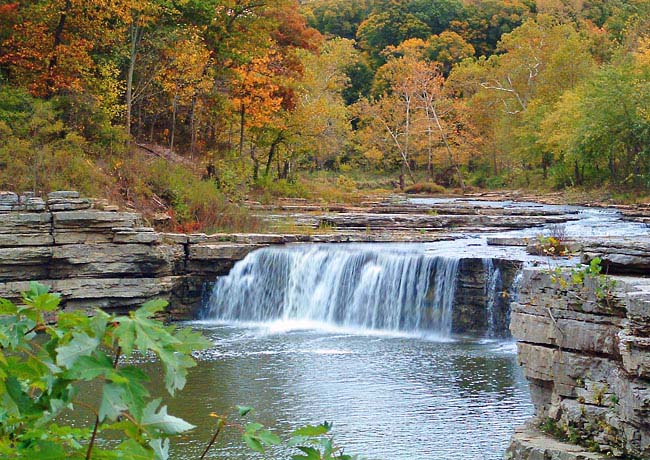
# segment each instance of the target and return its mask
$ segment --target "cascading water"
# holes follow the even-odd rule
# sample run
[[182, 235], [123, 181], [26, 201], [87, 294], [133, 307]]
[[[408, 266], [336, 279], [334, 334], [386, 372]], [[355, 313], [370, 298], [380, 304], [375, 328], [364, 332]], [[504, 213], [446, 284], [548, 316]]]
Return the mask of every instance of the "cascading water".
[[490, 258], [482, 259], [484, 272], [483, 302], [477, 302], [473, 295], [468, 311], [467, 297], [461, 291], [457, 292], [459, 278], [468, 277], [475, 266], [469, 259], [428, 254], [424, 245], [409, 244], [322, 244], [270, 247], [255, 251], [236, 264], [228, 276], [219, 278], [214, 284], [210, 298], [200, 314], [201, 319], [242, 323], [280, 323], [288, 325], [306, 322], [350, 329], [402, 332], [447, 337], [454, 333], [454, 308], [461, 308], [462, 315], [473, 315], [485, 311], [487, 326], [482, 336], [493, 337], [507, 336], [507, 326], [495, 318], [503, 318], [500, 293], [504, 286], [501, 271]]
[[495, 309], [499, 293], [501, 292], [502, 284], [501, 272], [499, 268], [495, 266], [494, 261], [490, 258], [483, 258], [483, 264], [485, 271], [485, 278], [484, 293], [486, 301], [487, 331], [486, 335], [489, 339], [495, 337], [496, 327]]
[[312, 245], [266, 248], [253, 252], [235, 266], [228, 276], [219, 278], [214, 285], [211, 297], [201, 315], [203, 319], [244, 322], [296, 321], [312, 321], [350, 328], [436, 334], [447, 337], [451, 332], [459, 259], [427, 255], [422, 249], [407, 245], [366, 245]]

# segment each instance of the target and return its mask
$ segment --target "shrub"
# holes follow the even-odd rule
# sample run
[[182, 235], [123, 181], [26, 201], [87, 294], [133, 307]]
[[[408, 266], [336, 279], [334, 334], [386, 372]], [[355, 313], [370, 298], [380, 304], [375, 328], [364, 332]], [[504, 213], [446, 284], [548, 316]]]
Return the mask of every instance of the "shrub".
[[[2, 458], [60, 458], [73, 457], [166, 459], [170, 437], [194, 428], [190, 424], [169, 414], [160, 399], [152, 399], [145, 385], [148, 378], [139, 368], [120, 361], [136, 352], [155, 354], [163, 364], [166, 390], [172, 395], [184, 387], [188, 368], [196, 365], [189, 355], [192, 351], [207, 347], [208, 343], [199, 333], [167, 327], [152, 318], [166, 306], [165, 301], [153, 301], [127, 316], [113, 316], [98, 310], [89, 318], [84, 311], [58, 312], [57, 325], [48, 324], [47, 317], [56, 313], [60, 300], [58, 295], [50, 294], [45, 286], [32, 282], [29, 291], [24, 293], [21, 306], [0, 298], [0, 409], [0, 453]], [[98, 407], [91, 408], [95, 415], [93, 425], [81, 428], [60, 424], [57, 417], [79, 405], [77, 396], [81, 382], [96, 381], [100, 391]], [[97, 444], [97, 437], [105, 430], [118, 430], [123, 440], [116, 446], [108, 449]]]
[[285, 179], [274, 179], [269, 176], [260, 176], [255, 183], [258, 193], [260, 192], [268, 198], [275, 197], [308, 198], [308, 193], [307, 191], [300, 182], [292, 181]]
[[343, 175], [339, 175], [336, 182], [337, 186], [346, 191], [352, 191], [358, 189], [354, 180], [348, 177]]
[[446, 192], [446, 188], [436, 183], [430, 182], [424, 183], [418, 183], [408, 186], [404, 189], [405, 193], [410, 194], [441, 194]]
[[243, 208], [230, 201], [229, 197], [219, 189], [215, 181], [203, 179], [199, 177], [185, 166], [181, 165], [175, 165], [163, 160], [157, 159], [150, 163], [142, 172], [145, 176], [145, 182], [153, 193], [164, 199], [171, 206], [174, 222], [177, 230], [186, 231], [195, 231], [200, 229], [211, 230], [238, 231], [252, 231], [264, 229], [262, 222]]

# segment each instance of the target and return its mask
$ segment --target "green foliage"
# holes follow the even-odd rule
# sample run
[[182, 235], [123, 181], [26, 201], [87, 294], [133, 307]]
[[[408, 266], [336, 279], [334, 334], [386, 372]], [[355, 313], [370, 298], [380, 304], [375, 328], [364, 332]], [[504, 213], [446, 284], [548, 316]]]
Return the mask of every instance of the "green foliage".
[[264, 201], [269, 201], [274, 197], [284, 197], [307, 198], [307, 192], [301, 183], [294, 181], [290, 181], [286, 179], [273, 179], [272, 177], [264, 175], [259, 178], [255, 183], [255, 185], [262, 194]]
[[447, 30], [453, 21], [462, 18], [464, 11], [464, 6], [462, 1], [458, 0], [411, 0], [407, 6], [408, 11], [415, 15], [419, 19], [428, 25], [432, 34], [439, 34]]
[[371, 14], [359, 27], [357, 34], [357, 38], [360, 47], [370, 53], [376, 63], [382, 64], [384, 60], [380, 55], [380, 52], [389, 45], [397, 45], [407, 39], [414, 38], [426, 39], [431, 33], [429, 26], [412, 14], [404, 11], [397, 7], [393, 7], [385, 11]]
[[310, 26], [314, 27], [324, 34], [351, 39], [355, 38], [359, 24], [374, 10], [382, 3], [381, 1], [369, 0], [361, 0], [352, 2], [345, 0], [323, 0], [316, 2], [309, 2], [303, 5], [303, 10], [308, 22]]
[[584, 302], [596, 302], [601, 304], [607, 308], [612, 308], [614, 299], [614, 290], [617, 285], [616, 281], [602, 272], [601, 258], [595, 257], [589, 263], [567, 271], [558, 267], [550, 271], [551, 281], [561, 289], [571, 290], [578, 299]]
[[[58, 312], [56, 326], [46, 322], [58, 308], [60, 297], [38, 283], [31, 283], [20, 305], [0, 298], [0, 454], [7, 459], [46, 459], [81, 458], [164, 460], [168, 457], [169, 438], [192, 429], [192, 425], [169, 414], [160, 399], [152, 399], [146, 387], [148, 376], [126, 360], [134, 353], [153, 353], [162, 363], [167, 391], [171, 394], [183, 388], [187, 369], [195, 365], [190, 356], [191, 351], [206, 348], [209, 344], [199, 333], [168, 327], [153, 318], [168, 305], [163, 301], [152, 301], [127, 316], [113, 316], [98, 310], [91, 317], [82, 311]], [[83, 382], [96, 382], [95, 388], [100, 388], [98, 407], [88, 407], [95, 415], [94, 426], [76, 428], [60, 424], [59, 415], [85, 405], [87, 399], [80, 392], [89, 385]], [[117, 446], [107, 447], [96, 442], [104, 431], [118, 431], [121, 439]]]
[[95, 195], [107, 184], [108, 178], [103, 175], [94, 161], [95, 147], [77, 132], [67, 127], [55, 102], [39, 100], [22, 91], [6, 86], [0, 86], [0, 188], [19, 191], [28, 190], [49, 190], [75, 188], [88, 195]]
[[325, 422], [317, 426], [309, 425], [298, 429], [293, 432], [288, 442], [289, 446], [294, 448], [302, 453], [291, 456], [293, 460], [354, 460], [356, 456], [345, 454], [342, 449], [334, 444], [332, 437], [328, 435], [333, 427], [330, 423]]
[[[174, 226], [177, 230], [194, 231], [199, 229], [222, 230], [258, 230], [262, 228], [261, 222], [237, 204], [232, 202], [230, 196], [225, 194], [218, 178], [201, 178], [193, 170], [182, 164], [173, 164], [161, 159], [140, 161], [133, 158], [129, 163], [120, 162], [115, 165], [116, 172], [126, 186], [135, 194], [147, 197], [155, 196], [157, 200], [169, 204]], [[231, 190], [237, 189], [238, 184], [229, 184], [226, 188]]]
[[545, 420], [540, 423], [539, 427], [541, 431], [557, 439], [562, 440], [569, 440], [566, 431], [559, 425], [557, 421], [549, 417], [548, 416]]

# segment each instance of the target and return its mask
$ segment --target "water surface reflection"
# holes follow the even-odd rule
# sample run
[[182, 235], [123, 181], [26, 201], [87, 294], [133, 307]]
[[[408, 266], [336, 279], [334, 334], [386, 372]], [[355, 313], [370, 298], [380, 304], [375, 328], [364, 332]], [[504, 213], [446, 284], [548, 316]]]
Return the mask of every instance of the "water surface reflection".
[[[285, 434], [300, 424], [333, 421], [337, 440], [352, 453], [362, 454], [366, 459], [397, 460], [438, 459], [443, 460], [495, 460], [501, 458], [514, 427], [524, 422], [532, 413], [527, 386], [517, 365], [514, 345], [497, 342], [438, 342], [410, 337], [378, 337], [303, 330], [269, 334], [257, 329], [202, 325], [203, 332], [215, 343], [213, 348], [197, 355], [199, 366], [192, 370], [186, 389], [170, 403], [170, 411], [198, 426], [190, 435], [182, 439], [174, 446], [172, 457], [181, 460], [197, 458], [216, 421], [209, 413], [232, 413], [236, 404], [252, 405], [256, 410], [255, 418]], [[238, 434], [233, 430], [222, 438], [211, 458], [232, 460], [256, 458], [238, 442]], [[268, 458], [288, 458], [280, 452], [274, 452]], [[155, 371], [156, 363], [143, 363], [148, 370]]]

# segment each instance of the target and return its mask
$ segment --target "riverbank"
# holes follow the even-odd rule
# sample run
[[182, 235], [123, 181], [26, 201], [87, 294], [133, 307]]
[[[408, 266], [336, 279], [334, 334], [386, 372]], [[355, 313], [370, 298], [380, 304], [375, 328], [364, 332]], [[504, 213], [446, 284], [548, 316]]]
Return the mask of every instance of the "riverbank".
[[[527, 428], [516, 433], [508, 454], [512, 460], [553, 459], [598, 459], [605, 455], [648, 456], [650, 443], [646, 414], [650, 413], [649, 305], [650, 237], [639, 222], [646, 218], [642, 209], [629, 209], [631, 215], [614, 215], [612, 210], [551, 206], [522, 202], [493, 202], [494, 195], [459, 199], [398, 199], [334, 207], [295, 201], [271, 205], [251, 206], [261, 219], [267, 219], [271, 224], [291, 220], [294, 232], [211, 234], [182, 234], [154, 230], [138, 213], [124, 212], [100, 200], [82, 198], [77, 192], [61, 191], [45, 197], [0, 192], [0, 297], [18, 298], [30, 280], [38, 280], [62, 294], [63, 309], [100, 308], [123, 312], [155, 297], [170, 300], [170, 318], [194, 318], [211, 283], [229, 273], [235, 264], [252, 252], [265, 247], [314, 243], [425, 242], [427, 257], [456, 257], [454, 298], [447, 310], [452, 312], [449, 333], [468, 334], [475, 337], [498, 337], [511, 315], [511, 331], [519, 343], [519, 359], [530, 383], [536, 415]], [[518, 285], [518, 300], [509, 308], [510, 295], [497, 295], [510, 289], [522, 259], [530, 263]], [[552, 257], [549, 235], [554, 233], [572, 253], [566, 269], [564, 259]], [[607, 278], [585, 265], [575, 269], [578, 260], [588, 264], [598, 257], [604, 272], [616, 278]], [[556, 441], [552, 435], [584, 445], [583, 449]], [[377, 255], [358, 253], [359, 260], [373, 260]], [[633, 225], [634, 232], [611, 225]], [[527, 252], [541, 254], [531, 260]], [[436, 293], [428, 291], [423, 300]], [[426, 312], [426, 321], [435, 319]]]

